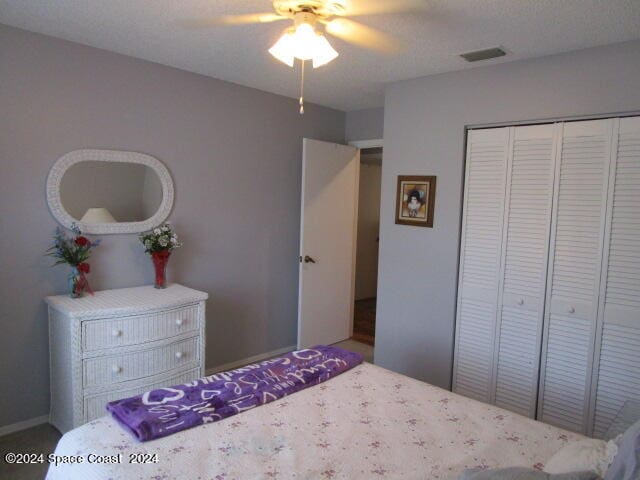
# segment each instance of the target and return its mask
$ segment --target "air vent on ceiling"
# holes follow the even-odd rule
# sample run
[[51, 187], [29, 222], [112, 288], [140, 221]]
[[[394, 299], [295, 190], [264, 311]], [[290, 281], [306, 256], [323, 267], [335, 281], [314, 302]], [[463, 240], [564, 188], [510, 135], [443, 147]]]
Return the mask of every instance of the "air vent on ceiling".
[[462, 58], [469, 62], [474, 62], [479, 61], [486, 60], [499, 57], [506, 55], [506, 51], [500, 47], [496, 47], [464, 53], [460, 55]]

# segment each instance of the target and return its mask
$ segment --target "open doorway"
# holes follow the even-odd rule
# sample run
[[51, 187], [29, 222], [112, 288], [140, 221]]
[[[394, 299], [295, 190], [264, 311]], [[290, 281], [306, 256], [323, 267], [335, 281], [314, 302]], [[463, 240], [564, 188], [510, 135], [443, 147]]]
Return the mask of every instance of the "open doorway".
[[382, 150], [382, 140], [366, 140], [344, 145], [304, 138], [303, 142], [299, 266], [298, 323], [298, 349], [314, 345], [333, 344], [361, 353], [366, 361], [373, 362], [373, 344], [375, 336], [378, 255], [378, 243]]
[[362, 148], [360, 152], [360, 162], [358, 208], [356, 262], [353, 329], [352, 340], [372, 346], [375, 344], [375, 336], [379, 240], [380, 214], [381, 176], [383, 152], [381, 146], [371, 148]]

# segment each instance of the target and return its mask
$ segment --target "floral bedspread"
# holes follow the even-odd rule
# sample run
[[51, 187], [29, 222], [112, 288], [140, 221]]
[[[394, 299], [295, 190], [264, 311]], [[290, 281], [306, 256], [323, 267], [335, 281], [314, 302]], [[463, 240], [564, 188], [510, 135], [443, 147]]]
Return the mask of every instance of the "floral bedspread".
[[81, 463], [62, 463], [49, 469], [47, 480], [92, 479], [206, 480], [263, 479], [364, 479], [387, 478], [425, 479], [455, 479], [463, 469], [474, 467], [488, 468], [514, 466], [542, 468], [546, 460], [568, 442], [583, 437], [458, 395], [370, 364], [363, 364], [327, 382], [227, 419], [188, 430], [154, 441], [139, 444], [110, 417], [104, 417], [69, 432], [62, 437], [54, 453], [64, 462], [66, 457], [81, 456]]

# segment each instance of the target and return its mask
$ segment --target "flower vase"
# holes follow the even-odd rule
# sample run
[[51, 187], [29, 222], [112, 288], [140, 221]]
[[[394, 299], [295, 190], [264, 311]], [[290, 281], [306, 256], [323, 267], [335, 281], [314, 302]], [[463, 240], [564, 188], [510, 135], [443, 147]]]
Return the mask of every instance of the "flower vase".
[[165, 250], [161, 251], [152, 252], [151, 255], [155, 270], [155, 280], [154, 287], [158, 289], [162, 289], [166, 288], [166, 266], [171, 253], [169, 250]]
[[77, 298], [82, 297], [83, 293], [82, 283], [82, 277], [77, 267], [73, 266], [68, 277], [69, 296], [72, 298]]

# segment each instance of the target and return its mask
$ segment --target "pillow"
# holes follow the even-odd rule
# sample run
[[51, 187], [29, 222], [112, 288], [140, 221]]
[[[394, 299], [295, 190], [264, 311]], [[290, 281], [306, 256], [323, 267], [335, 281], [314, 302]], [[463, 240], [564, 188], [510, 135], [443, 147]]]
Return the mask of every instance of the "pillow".
[[459, 478], [459, 480], [599, 480], [600, 478], [596, 473], [587, 471], [583, 472], [577, 472], [555, 475], [528, 468], [512, 467], [513, 468], [495, 469], [488, 470], [476, 469], [465, 470]]
[[616, 452], [617, 446], [614, 441], [607, 442], [595, 439], [585, 439], [568, 444], [557, 452], [550, 460], [546, 462], [544, 470], [549, 473], [556, 474], [566, 473], [580, 471], [592, 471], [603, 477]]
[[611, 465], [606, 473], [605, 480], [637, 480], [640, 476], [640, 420], [634, 424], [623, 434], [621, 439], [618, 443], [618, 451]]

